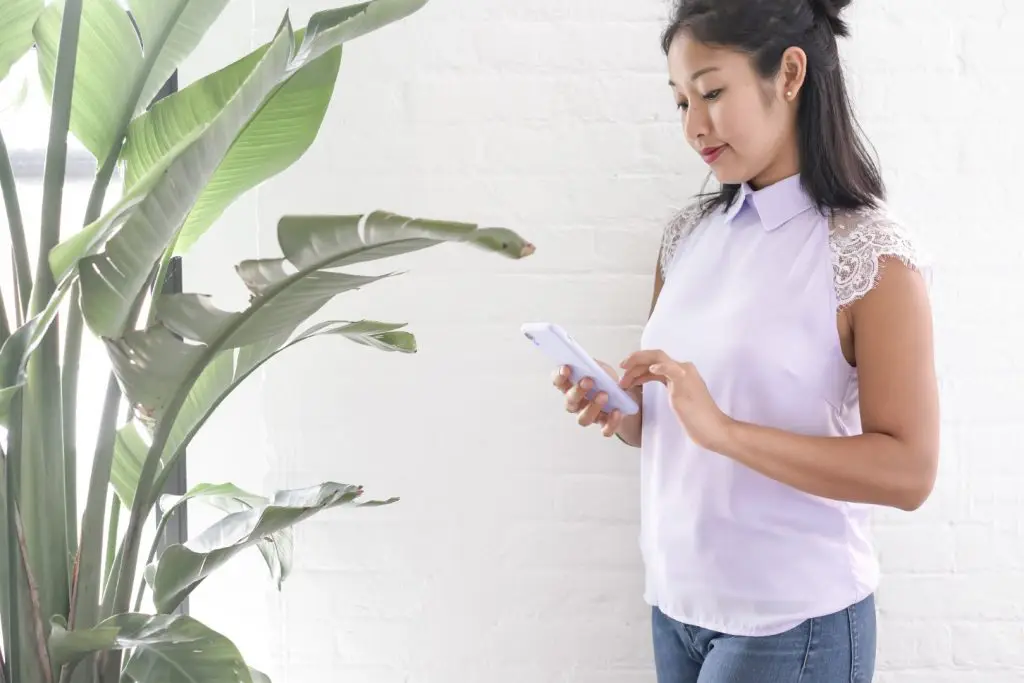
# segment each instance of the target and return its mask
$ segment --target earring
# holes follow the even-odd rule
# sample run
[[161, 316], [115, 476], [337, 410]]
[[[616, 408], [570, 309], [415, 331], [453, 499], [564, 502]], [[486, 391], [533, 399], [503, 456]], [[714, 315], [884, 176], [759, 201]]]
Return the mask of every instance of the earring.
[[786, 96], [788, 99], [792, 99], [793, 98], [793, 94], [792, 91], [787, 91]]

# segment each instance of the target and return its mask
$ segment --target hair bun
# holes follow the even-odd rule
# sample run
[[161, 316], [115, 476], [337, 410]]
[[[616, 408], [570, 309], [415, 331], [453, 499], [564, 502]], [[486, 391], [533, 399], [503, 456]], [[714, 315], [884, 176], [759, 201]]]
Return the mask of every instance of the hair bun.
[[841, 37], [846, 37], [849, 33], [848, 27], [846, 23], [840, 16], [844, 9], [850, 5], [853, 0], [809, 0], [815, 14], [827, 22], [834, 35]]

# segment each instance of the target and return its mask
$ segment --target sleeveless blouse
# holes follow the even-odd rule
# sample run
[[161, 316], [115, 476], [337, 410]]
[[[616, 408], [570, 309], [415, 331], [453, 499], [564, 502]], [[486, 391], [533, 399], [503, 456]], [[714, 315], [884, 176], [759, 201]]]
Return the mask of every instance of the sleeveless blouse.
[[[702, 218], [696, 205], [684, 209], [665, 227], [660, 260], [664, 284], [641, 340], [642, 349], [661, 349], [676, 361], [694, 363], [720, 408], [734, 419], [808, 435], [841, 437], [861, 433], [857, 372], [843, 357], [837, 326], [837, 312], [871, 291], [888, 257], [920, 268], [915, 241], [886, 208], [822, 214], [802, 186], [798, 175], [757, 191], [743, 185], [732, 205]], [[809, 618], [831, 614], [862, 600], [877, 589], [879, 569], [869, 535], [870, 506], [831, 500], [804, 493], [692, 442], [671, 409], [664, 385], [644, 384], [641, 459], [641, 549], [645, 563], [645, 600], [677, 621], [729, 634], [755, 636], [781, 633]]]

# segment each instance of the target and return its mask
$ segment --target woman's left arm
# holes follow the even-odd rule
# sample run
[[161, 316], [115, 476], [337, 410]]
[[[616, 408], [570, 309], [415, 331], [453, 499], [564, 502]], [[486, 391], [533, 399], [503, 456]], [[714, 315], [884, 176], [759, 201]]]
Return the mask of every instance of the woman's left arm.
[[859, 392], [863, 434], [849, 437], [819, 437], [802, 435], [734, 420], [724, 415], [715, 404], [694, 366], [672, 362], [659, 352], [637, 352], [622, 365], [628, 368], [623, 382], [659, 380], [669, 386], [675, 411], [694, 440], [771, 478], [808, 493], [836, 500], [884, 505], [910, 511], [921, 506], [933, 488], [938, 463], [939, 435], [938, 390], [934, 367], [932, 318], [925, 284], [919, 273], [895, 259], [885, 259], [878, 285], [849, 308], [859, 380]]

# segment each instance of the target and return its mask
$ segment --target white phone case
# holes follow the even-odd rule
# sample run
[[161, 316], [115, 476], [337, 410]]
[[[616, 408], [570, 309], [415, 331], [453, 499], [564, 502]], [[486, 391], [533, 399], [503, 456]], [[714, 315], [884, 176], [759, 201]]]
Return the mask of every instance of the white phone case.
[[560, 366], [569, 366], [572, 372], [571, 379], [574, 384], [586, 377], [592, 378], [596, 386], [586, 395], [591, 399], [599, 392], [604, 391], [608, 396], [608, 401], [603, 410], [608, 413], [618, 409], [623, 415], [633, 415], [639, 412], [639, 407], [632, 397], [615, 382], [601, 367], [566, 331], [555, 323], [526, 323], [521, 328], [524, 335], [539, 349]]

